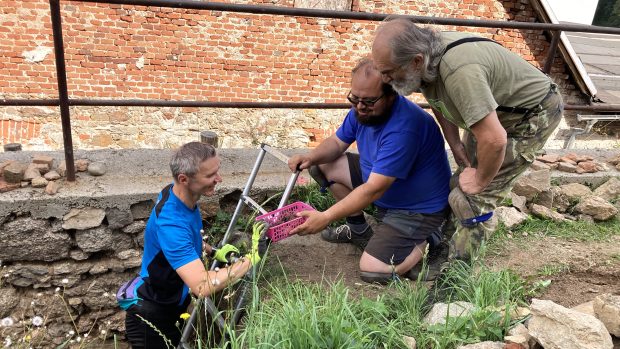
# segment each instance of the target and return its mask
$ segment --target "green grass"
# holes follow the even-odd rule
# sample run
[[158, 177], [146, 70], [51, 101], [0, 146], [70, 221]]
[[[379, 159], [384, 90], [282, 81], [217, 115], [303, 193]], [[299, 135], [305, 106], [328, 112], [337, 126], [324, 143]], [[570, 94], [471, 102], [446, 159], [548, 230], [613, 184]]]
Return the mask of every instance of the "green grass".
[[549, 264], [543, 266], [537, 270], [537, 274], [540, 276], [552, 276], [565, 273], [570, 271], [570, 266], [565, 264]]
[[501, 224], [494, 235], [494, 239], [501, 239], [507, 237], [508, 232], [515, 238], [523, 237], [524, 233], [528, 236], [541, 236], [552, 237], [582, 241], [608, 241], [613, 235], [620, 235], [620, 221], [615, 218], [606, 222], [590, 223], [583, 221], [554, 222], [550, 220], [546, 220], [530, 217], [523, 223], [517, 227], [509, 230]]
[[[502, 340], [505, 333], [514, 322], [507, 314], [517, 306], [525, 304], [529, 291], [524, 281], [510, 271], [492, 271], [477, 261], [472, 265], [456, 261], [434, 289], [430, 291], [422, 284], [405, 281], [393, 284], [385, 288], [383, 293], [373, 298], [352, 296], [343, 282], [304, 283], [290, 280], [283, 274], [270, 279], [259, 278], [263, 284], [260, 289], [253, 287], [253, 301], [239, 331], [230, 331], [229, 348], [405, 348], [403, 336], [415, 337], [419, 348], [452, 349], [464, 344], [490, 340]], [[473, 303], [475, 307], [471, 314], [458, 318], [450, 318], [445, 324], [429, 325], [423, 319], [434, 303], [440, 302], [467, 301]]]

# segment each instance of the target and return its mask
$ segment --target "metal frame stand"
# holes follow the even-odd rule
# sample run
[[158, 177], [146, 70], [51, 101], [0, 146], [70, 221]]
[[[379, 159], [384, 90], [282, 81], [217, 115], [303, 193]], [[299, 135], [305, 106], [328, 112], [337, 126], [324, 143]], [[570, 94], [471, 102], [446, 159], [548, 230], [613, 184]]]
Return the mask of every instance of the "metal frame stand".
[[[286, 164], [288, 163], [288, 157], [275, 148], [263, 143], [261, 146], [259, 154], [233, 214], [230, 222], [223, 238], [218, 245], [220, 247], [226, 244], [232, 232], [243, 209], [244, 205], [247, 205], [263, 214], [268, 212], [252, 199], [249, 194], [265, 156], [268, 153]], [[194, 308], [190, 317], [185, 325], [180, 342], [177, 349], [191, 349], [193, 348], [188, 341], [193, 331], [198, 319], [201, 303], [212, 317], [217, 325], [221, 333], [225, 335], [226, 323], [221, 313], [211, 299], [207, 297], [199, 301]], [[241, 318], [243, 313], [245, 301], [248, 293], [248, 288], [254, 280], [255, 270], [254, 266], [243, 278], [244, 282], [240, 282], [238, 291], [239, 295], [233, 311], [231, 323], [236, 326]], [[299, 169], [291, 175], [277, 208], [280, 208], [284, 206], [288, 200], [300, 173]], [[209, 270], [213, 270], [221, 264], [215, 260]]]

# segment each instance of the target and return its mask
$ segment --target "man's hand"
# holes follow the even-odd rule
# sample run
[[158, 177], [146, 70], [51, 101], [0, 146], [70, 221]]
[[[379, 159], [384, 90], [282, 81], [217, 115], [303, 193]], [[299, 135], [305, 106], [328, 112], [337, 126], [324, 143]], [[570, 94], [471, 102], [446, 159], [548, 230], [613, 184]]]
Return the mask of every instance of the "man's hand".
[[295, 234], [302, 235], [315, 234], [323, 230], [331, 221], [329, 217], [326, 212], [314, 211], [303, 211], [296, 214], [299, 217], [306, 217], [307, 219], [303, 224], [293, 229], [289, 234]]
[[289, 158], [288, 165], [291, 171], [293, 172], [297, 171], [298, 167], [301, 170], [306, 169], [313, 165], [312, 159], [310, 158], [309, 154], [298, 154]]
[[477, 194], [483, 191], [488, 184], [489, 183], [481, 184], [478, 182], [477, 173], [477, 169], [470, 167], [466, 167], [459, 176], [459, 185], [462, 191], [466, 194], [472, 195]]
[[224, 263], [229, 263], [228, 257], [229, 257], [231, 253], [234, 253], [239, 254], [239, 250], [234, 246], [229, 244], [225, 244], [225, 245], [215, 251], [213, 258], [218, 261]]

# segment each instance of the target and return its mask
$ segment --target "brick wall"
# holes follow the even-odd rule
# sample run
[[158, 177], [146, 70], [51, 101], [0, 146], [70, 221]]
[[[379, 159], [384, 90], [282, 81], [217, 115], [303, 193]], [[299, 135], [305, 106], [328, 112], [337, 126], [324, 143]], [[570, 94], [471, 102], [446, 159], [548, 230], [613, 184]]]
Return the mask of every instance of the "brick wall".
[[[343, 102], [349, 87], [349, 71], [357, 59], [369, 53], [376, 22], [264, 15], [86, 3], [62, 1], [61, 5], [69, 94], [70, 98], [166, 99], [177, 100], [314, 102]], [[276, 146], [293, 147], [313, 146], [332, 133], [345, 111], [305, 110], [251, 110], [172, 108], [114, 108], [72, 107], [73, 146], [84, 149], [107, 147], [171, 147], [198, 138], [199, 131], [209, 129], [219, 133], [224, 146], [233, 147], [249, 146], [267, 140]], [[0, 10], [0, 98], [57, 98], [49, 3], [45, 0], [14, 1], [3, 0]], [[527, 0], [498, 1], [484, 0], [369, 1], [354, 0], [351, 6], [354, 11], [479, 19], [535, 21], [535, 15]], [[63, 146], [58, 108], [0, 107], [0, 143], [19, 142], [27, 149], [57, 149]], [[548, 45], [546, 37], [539, 31], [468, 28], [501, 42], [537, 66], [543, 65]], [[556, 80], [566, 81], [568, 77], [559, 58], [553, 71]], [[258, 0], [241, 3], [293, 6], [294, 1]], [[574, 91], [574, 86], [567, 82], [562, 84], [569, 91]]]

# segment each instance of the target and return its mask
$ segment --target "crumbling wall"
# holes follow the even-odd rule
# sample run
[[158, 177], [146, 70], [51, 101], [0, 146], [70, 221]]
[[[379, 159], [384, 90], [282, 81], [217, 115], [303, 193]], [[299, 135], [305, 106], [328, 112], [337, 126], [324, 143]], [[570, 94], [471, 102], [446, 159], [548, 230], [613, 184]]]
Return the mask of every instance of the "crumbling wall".
[[[70, 98], [204, 100], [213, 101], [344, 102], [349, 86], [349, 73], [356, 60], [368, 54], [377, 22], [282, 16], [74, 2], [61, 2], [68, 85]], [[172, 148], [191, 140], [197, 140], [202, 129], [218, 132], [223, 148], [251, 147], [263, 141], [282, 148], [312, 147], [333, 133], [344, 116], [344, 110], [260, 110], [203, 108], [71, 107], [73, 142], [76, 149], [127, 148]], [[49, 5], [47, 0], [17, 1], [4, 1], [0, 14], [0, 98], [58, 98]], [[292, 7], [319, 6], [323, 3], [354, 11], [477, 19], [538, 21], [528, 0], [442, 1], [382, 1], [376, 0], [330, 1], [255, 0], [242, 3]], [[0, 112], [0, 143], [18, 142], [24, 144], [24, 149], [51, 150], [63, 148], [63, 141], [58, 108], [38, 107], [1, 107]], [[444, 30], [470, 30], [496, 40], [537, 66], [543, 66], [549, 44], [542, 31], [440, 26]], [[568, 103], [583, 103], [583, 98], [570, 81], [562, 61], [556, 58], [552, 76], [560, 85]]]

